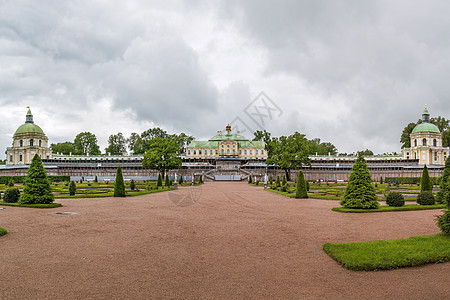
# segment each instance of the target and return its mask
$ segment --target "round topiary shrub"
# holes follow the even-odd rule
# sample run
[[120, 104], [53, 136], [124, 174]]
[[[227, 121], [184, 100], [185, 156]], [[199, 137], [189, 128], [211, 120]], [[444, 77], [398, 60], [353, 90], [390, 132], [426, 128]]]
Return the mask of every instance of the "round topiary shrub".
[[394, 206], [396, 207], [403, 206], [405, 203], [404, 197], [401, 193], [397, 192], [390, 192], [386, 197], [386, 204], [389, 206]]
[[435, 199], [433, 193], [429, 191], [424, 191], [420, 193], [417, 198], [417, 203], [420, 205], [434, 205], [435, 203]]
[[450, 211], [448, 210], [446, 210], [443, 215], [439, 216], [437, 216], [437, 224], [443, 233], [450, 235]]
[[281, 187], [281, 191], [283, 192], [287, 192], [287, 188], [286, 185], [284, 185]]
[[8, 188], [4, 193], [4, 202], [11, 203], [17, 203], [20, 197], [20, 192], [18, 188]]

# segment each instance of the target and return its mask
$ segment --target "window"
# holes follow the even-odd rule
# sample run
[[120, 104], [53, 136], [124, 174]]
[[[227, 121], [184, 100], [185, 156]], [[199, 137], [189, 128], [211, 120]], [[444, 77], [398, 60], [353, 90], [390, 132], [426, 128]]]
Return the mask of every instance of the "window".
[[227, 148], [230, 148], [230, 145], [228, 143]]
[[222, 149], [221, 153], [224, 154], [224, 149]]
[[245, 149], [244, 152], [244, 154], [247, 154], [247, 149]]
[[242, 154], [242, 150], [239, 150], [239, 154]]
[[231, 150], [227, 149], [227, 154], [230, 154], [230, 151]]
[[417, 147], [417, 139], [415, 139], [414, 142], [414, 146]]
[[222, 148], [224, 148], [224, 145], [222, 143]]
[[235, 155], [235, 149], [233, 149], [233, 155]]
[[22, 154], [20, 154], [19, 157], [19, 161], [22, 161]]
[[49, 159], [49, 155], [47, 155], [47, 159]]
[[199, 155], [203, 154], [202, 153], [201, 149], [200, 151], [199, 149]]
[[14, 161], [13, 160], [13, 155], [10, 155], [10, 162]]
[[233, 148], [235, 148], [235, 145], [233, 145]]
[[194, 150], [193, 154], [196, 155], [196, 150]]
[[258, 150], [256, 148], [255, 152], [256, 156], [258, 154]]
[[427, 145], [427, 141], [425, 137], [423, 140], [423, 146], [426, 146]]
[[190, 155], [190, 150], [188, 150], [188, 155]]
[[39, 140], [39, 147], [42, 147], [42, 142], [43, 141]]
[[436, 162], [438, 158], [437, 153], [438, 152], [434, 152], [434, 159]]
[[437, 141], [435, 138], [433, 141], [433, 146], [436, 147], [437, 147]]
[[213, 154], [213, 150], [211, 148], [210, 153], [211, 156]]
[[21, 147], [23, 147], [23, 140], [20, 140], [19, 145]]
[[218, 149], [216, 149], [216, 156], [218, 153]]
[[252, 154], [252, 150], [249, 150], [249, 154]]
[[263, 155], [264, 154], [264, 150], [261, 150], [261, 155]]
[[34, 141], [32, 138], [30, 141], [30, 146], [34, 146]]

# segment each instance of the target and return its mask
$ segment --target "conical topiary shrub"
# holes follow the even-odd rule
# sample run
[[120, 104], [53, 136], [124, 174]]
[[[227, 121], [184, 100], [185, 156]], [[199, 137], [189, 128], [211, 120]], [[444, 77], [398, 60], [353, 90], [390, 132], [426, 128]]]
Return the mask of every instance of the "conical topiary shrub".
[[439, 190], [436, 195], [436, 201], [440, 203], [449, 203], [445, 200], [449, 198], [450, 198], [448, 194], [450, 193], [450, 184], [449, 186], [450, 180], [449, 182], [450, 174], [450, 158], [449, 156], [446, 160], [444, 170], [439, 183]]
[[430, 179], [428, 169], [426, 165], [425, 165], [423, 169], [423, 171], [421, 181], [421, 192], [428, 191], [432, 192], [433, 186]]
[[165, 181], [165, 186], [170, 186], [170, 182], [168, 174], [166, 174]]
[[277, 175], [276, 182], [276, 187], [280, 187], [281, 185], [279, 175]]
[[70, 196], [74, 196], [76, 193], [76, 185], [74, 181], [71, 181], [69, 185], [69, 194]]
[[248, 183], [251, 184], [252, 182], [252, 177], [250, 174], [248, 178]]
[[125, 197], [126, 195], [125, 190], [125, 186], [122, 172], [121, 167], [120, 165], [117, 169], [116, 174], [114, 189], [114, 197]]
[[298, 174], [296, 190], [296, 194], [295, 198], [308, 198], [307, 191], [306, 181], [305, 181], [303, 173], [301, 169]]
[[282, 182], [282, 186], [286, 186], [287, 182], [286, 177], [287, 176], [283, 175]]
[[130, 183], [130, 190], [134, 191], [135, 189], [135, 181], [132, 179]]
[[163, 186], [162, 185], [162, 178], [160, 173], [158, 176], [157, 183], [157, 187]]
[[372, 179], [367, 167], [367, 164], [364, 158], [361, 156], [356, 160], [349, 178], [349, 181], [345, 191], [344, 198], [340, 203], [343, 206], [347, 208], [361, 208], [365, 209], [378, 208], [379, 204], [377, 201], [377, 197], [374, 189], [371, 184]]
[[54, 202], [54, 196], [51, 190], [51, 187], [41, 160], [39, 156], [35, 155], [33, 158], [25, 179], [24, 184], [23, 193], [20, 198], [18, 202], [25, 204], [48, 204]]

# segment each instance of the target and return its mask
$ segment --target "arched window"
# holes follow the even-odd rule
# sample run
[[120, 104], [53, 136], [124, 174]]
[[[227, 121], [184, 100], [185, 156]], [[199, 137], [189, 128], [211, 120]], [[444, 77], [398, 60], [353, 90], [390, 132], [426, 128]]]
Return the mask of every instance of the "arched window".
[[433, 146], [436, 147], [437, 147], [437, 141], [435, 138], [433, 141]]
[[417, 147], [417, 139], [415, 139], [414, 142], [414, 146]]
[[417, 156], [415, 152], [414, 153], [414, 159], [417, 159]]
[[423, 146], [426, 146], [427, 144], [427, 140], [425, 137], [423, 140]]
[[23, 140], [20, 140], [19, 145], [21, 147], [23, 147]]
[[227, 149], [227, 154], [230, 154], [230, 151], [231, 150]]
[[39, 140], [39, 147], [42, 147], [42, 142], [43, 141]]
[[32, 138], [30, 141], [30, 146], [34, 146], [34, 141]]
[[437, 153], [438, 152], [434, 152], [434, 159], [436, 162], [438, 158]]

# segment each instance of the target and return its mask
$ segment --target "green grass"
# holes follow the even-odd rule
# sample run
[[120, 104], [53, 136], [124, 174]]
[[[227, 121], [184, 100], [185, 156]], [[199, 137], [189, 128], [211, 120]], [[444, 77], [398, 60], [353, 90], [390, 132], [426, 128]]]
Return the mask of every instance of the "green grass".
[[0, 227], [0, 236], [2, 236], [6, 234], [7, 232], [7, 230], [3, 228]]
[[[82, 198], [96, 198], [111, 197], [115, 196], [113, 191], [107, 193], [103, 192], [99, 194], [77, 194], [73, 196], [67, 196], [55, 195], [55, 199], [61, 199]], [[138, 196], [149, 194], [173, 190], [173, 187], [167, 188], [163, 187], [162, 189], [144, 190], [136, 191], [130, 192], [132, 191], [127, 191], [126, 194], [127, 197]]]
[[398, 207], [386, 206], [380, 206], [379, 208], [375, 209], [358, 209], [339, 207], [332, 208], [333, 211], [345, 213], [363, 213], [380, 212], [403, 211], [425, 210], [436, 209], [442, 209], [446, 207], [446, 205], [444, 204], [426, 205], [419, 205], [409, 204], [411, 205], [406, 205]]
[[0, 201], [0, 205], [7, 206], [21, 207], [36, 208], [53, 208], [60, 207], [63, 205], [60, 203], [40, 204], [29, 204], [13, 203], [9, 203], [2, 201]]
[[324, 251], [331, 257], [350, 270], [361, 271], [371, 271], [395, 269], [405, 267], [413, 267], [433, 263], [440, 263], [450, 261], [450, 235], [436, 234], [437, 235], [419, 236], [404, 239], [385, 241], [357, 242], [351, 243], [327, 243], [323, 245]]

